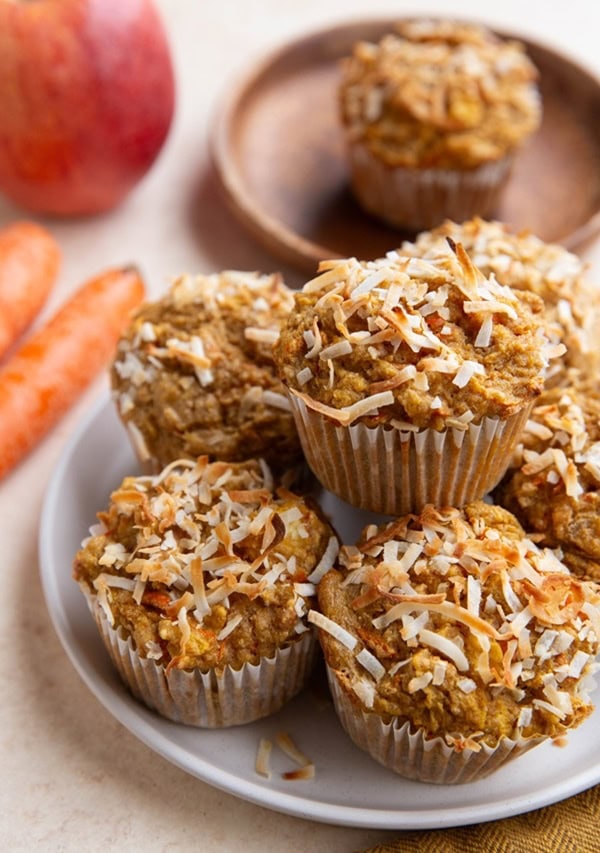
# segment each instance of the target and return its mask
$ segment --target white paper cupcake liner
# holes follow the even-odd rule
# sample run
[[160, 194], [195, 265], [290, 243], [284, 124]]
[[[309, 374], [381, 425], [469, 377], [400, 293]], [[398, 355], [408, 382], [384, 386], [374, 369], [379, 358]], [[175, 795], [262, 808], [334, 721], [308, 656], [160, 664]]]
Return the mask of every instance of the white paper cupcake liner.
[[278, 651], [272, 659], [264, 659], [258, 664], [245, 664], [239, 671], [227, 666], [222, 673], [179, 670], [175, 668], [169, 671], [163, 666], [138, 654], [131, 639], [124, 631], [111, 627], [97, 599], [82, 584], [82, 589], [103, 641], [118, 672], [135, 697], [164, 717], [178, 723], [205, 728], [222, 728], [249, 723], [278, 711], [305, 686], [315, 659], [317, 644], [314, 632], [310, 630], [301, 635], [297, 641]]
[[468, 170], [429, 168], [420, 169], [388, 165], [378, 160], [362, 142], [352, 142], [349, 146], [349, 157], [352, 189], [361, 206], [368, 212], [395, 227], [416, 231], [435, 227], [446, 219], [461, 222], [476, 215], [485, 217], [492, 213], [497, 206], [501, 192], [509, 176], [513, 158], [509, 156]]
[[432, 429], [422, 429], [415, 432], [380, 426], [371, 428], [359, 423], [346, 427], [335, 424], [323, 415], [309, 408], [303, 400], [295, 395], [290, 395], [290, 401], [306, 459], [313, 472], [325, 488], [352, 505], [369, 511], [392, 515], [420, 512], [427, 503], [439, 506], [459, 506], [481, 498], [499, 482], [505, 472], [531, 409], [531, 403], [506, 420], [486, 418], [479, 424], [470, 424], [466, 430], [450, 428], [440, 432]]
[[404, 777], [417, 781], [439, 784], [463, 784], [484, 778], [505, 764], [545, 741], [546, 737], [513, 739], [501, 738], [497, 746], [493, 747], [482, 744], [479, 751], [468, 749], [458, 751], [449, 746], [442, 737], [426, 738], [422, 730], [411, 730], [410, 723], [385, 722], [378, 714], [364, 711], [355, 705], [340, 686], [334, 673], [327, 667], [328, 679], [336, 712], [344, 729], [356, 745], [385, 767]]

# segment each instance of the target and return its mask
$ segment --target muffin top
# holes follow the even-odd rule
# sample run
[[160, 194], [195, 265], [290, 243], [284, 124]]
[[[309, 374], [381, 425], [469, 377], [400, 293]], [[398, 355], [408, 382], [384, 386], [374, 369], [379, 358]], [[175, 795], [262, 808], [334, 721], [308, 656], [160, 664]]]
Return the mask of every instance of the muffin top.
[[298, 639], [308, 628], [305, 615], [315, 591], [315, 576], [331, 566], [337, 552], [337, 540], [322, 516], [303, 499], [282, 488], [275, 490], [271, 474], [265, 463], [209, 463], [205, 457], [196, 461], [182, 460], [170, 464], [156, 477], [127, 477], [112, 495], [108, 509], [98, 514], [99, 524], [91, 530], [92, 536], [84, 542], [74, 561], [74, 576], [87, 591], [96, 596], [110, 624], [120, 628], [131, 637], [139, 654], [171, 668], [208, 670], [229, 665], [238, 670], [247, 661], [255, 663]]
[[215, 275], [179, 277], [165, 296], [140, 308], [119, 343], [111, 374], [112, 384], [118, 410], [127, 427], [142, 461], [154, 459], [158, 469], [178, 458], [207, 454], [214, 458], [237, 461], [262, 456], [281, 468], [300, 459], [300, 448], [288, 402], [273, 365], [272, 344], [278, 337], [280, 324], [293, 306], [293, 296], [279, 275], [227, 271]]
[[541, 119], [541, 109], [536, 70], [520, 43], [500, 39], [484, 28], [450, 21], [414, 20], [397, 24], [395, 33], [386, 35], [378, 44], [359, 42], [344, 63], [340, 94], [342, 120], [352, 140], [364, 143], [377, 158], [392, 166], [453, 168], [469, 169], [503, 157], [537, 129]]
[[600, 639], [600, 598], [592, 586], [574, 578], [551, 550], [542, 550], [526, 537], [513, 515], [498, 507], [476, 501], [463, 509], [426, 507], [421, 514], [402, 517], [383, 527], [367, 526], [356, 546], [341, 548], [338, 567], [325, 575], [318, 590], [321, 613], [310, 613], [308, 618], [318, 626], [326, 659], [349, 698], [365, 711], [405, 721], [432, 737], [440, 736], [457, 749], [479, 749], [483, 742], [493, 747], [501, 737], [557, 737], [592, 713], [588, 692]]
[[429, 260], [402, 256], [395, 251], [376, 261], [360, 262], [353, 258], [323, 262], [319, 268], [320, 274], [295, 295], [295, 307], [283, 325], [273, 352], [279, 373], [291, 393], [303, 399], [305, 404], [344, 426], [359, 420], [373, 426], [383, 423], [401, 429], [456, 427], [465, 430], [471, 421], [480, 422], [485, 416], [507, 418], [534, 399], [541, 391], [548, 359], [565, 348], [550, 348], [541, 328], [542, 301], [532, 293], [517, 293], [491, 277], [485, 278], [474, 266], [461, 245], [452, 243], [446, 256]]
[[561, 547], [563, 560], [570, 569], [583, 577], [600, 581], [600, 402], [597, 389], [574, 386], [567, 389], [555, 388], [543, 393], [530, 415], [510, 469], [497, 492], [497, 500], [513, 511], [526, 528], [537, 533], [541, 542], [550, 547]]
[[600, 310], [598, 291], [585, 278], [586, 266], [578, 257], [558, 244], [547, 243], [528, 231], [511, 233], [505, 224], [495, 221], [485, 221], [477, 217], [461, 224], [448, 221], [433, 230], [421, 233], [413, 243], [404, 242], [400, 250], [403, 254], [423, 258], [437, 258], [448, 253], [447, 237], [462, 243], [474, 263], [486, 277], [493, 274], [500, 283], [537, 294], [543, 299], [549, 339], [556, 343], [565, 343], [567, 350], [563, 359], [552, 364], [548, 374], [549, 379], [561, 372], [564, 365], [586, 369], [595, 348], [594, 341]]

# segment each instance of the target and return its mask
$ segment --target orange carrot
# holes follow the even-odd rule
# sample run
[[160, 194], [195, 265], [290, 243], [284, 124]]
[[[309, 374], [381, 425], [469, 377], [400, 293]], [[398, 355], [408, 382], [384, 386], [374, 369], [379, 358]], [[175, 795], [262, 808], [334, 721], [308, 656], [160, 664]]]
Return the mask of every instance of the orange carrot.
[[60, 251], [56, 242], [47, 230], [33, 222], [18, 221], [0, 231], [0, 359], [35, 318], [43, 305], [57, 276], [60, 262]]
[[144, 285], [139, 273], [134, 267], [109, 270], [84, 284], [44, 327], [35, 332], [0, 370], [0, 477], [4, 476], [55, 424], [111, 357], [119, 337], [129, 319], [128, 315], [144, 298]]

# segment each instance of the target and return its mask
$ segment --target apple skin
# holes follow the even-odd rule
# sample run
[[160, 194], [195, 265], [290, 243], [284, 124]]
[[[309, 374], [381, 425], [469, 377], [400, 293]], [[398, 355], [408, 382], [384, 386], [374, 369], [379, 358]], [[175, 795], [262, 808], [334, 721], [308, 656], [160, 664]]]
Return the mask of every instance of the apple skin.
[[118, 205], [152, 165], [162, 147], [172, 122], [175, 102], [175, 83], [170, 51], [163, 25], [151, 0], [0, 0], [0, 191], [29, 211], [67, 216], [98, 213]]

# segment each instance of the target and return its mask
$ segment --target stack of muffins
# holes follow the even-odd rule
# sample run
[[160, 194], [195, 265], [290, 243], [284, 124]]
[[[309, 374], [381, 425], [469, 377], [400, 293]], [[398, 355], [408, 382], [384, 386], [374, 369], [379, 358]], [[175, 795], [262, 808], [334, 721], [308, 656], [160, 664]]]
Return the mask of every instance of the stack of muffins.
[[[165, 297], [140, 309], [120, 342], [111, 373], [115, 403], [145, 475], [125, 478], [75, 558], [74, 571], [116, 668], [135, 696], [171, 720], [206, 728], [244, 724], [276, 711], [305, 685], [320, 642], [336, 713], [353, 742], [400, 775], [437, 784], [478, 780], [543, 741], [558, 740], [591, 714], [590, 689], [600, 642], [600, 459], [599, 402], [592, 387], [599, 349], [593, 341], [600, 315], [598, 299], [577, 257], [528, 233], [512, 234], [502, 224], [475, 218], [459, 224], [449, 221], [376, 260], [338, 259], [322, 262], [316, 276], [294, 295], [277, 275], [233, 272], [177, 279]], [[535, 70], [519, 45], [505, 43], [479, 28], [442, 22], [409, 22], [378, 46], [359, 44], [346, 66], [340, 99], [349, 138], [355, 193], [367, 209], [398, 225], [428, 226], [450, 210], [459, 221], [493, 204], [516, 149], [540, 122]], [[343, 545], [298, 472], [305, 460], [324, 490], [381, 518]], [[443, 77], [445, 97], [435, 99]]]
[[[576, 512], [573, 498], [591, 510], [586, 485], [598, 489], [594, 430], [583, 431], [567, 401], [565, 385], [575, 377], [564, 341], [585, 342], [585, 328], [573, 329], [576, 313], [541, 300], [531, 283], [553, 277], [549, 270], [528, 260], [533, 242], [541, 258], [555, 257], [554, 272], [565, 271], [559, 289], [569, 308], [586, 284], [574, 271], [575, 257], [526, 235], [510, 235], [501, 225], [478, 220], [459, 226], [451, 222], [377, 261], [361, 263], [353, 259], [322, 263], [319, 276], [304, 286], [273, 350], [281, 378], [287, 387], [305, 455], [321, 483], [350, 504], [394, 517], [379, 526], [367, 525], [356, 544], [344, 544], [334, 568], [321, 579], [318, 590], [319, 608], [308, 616], [318, 626], [335, 708], [350, 738], [384, 765], [409, 778], [438, 783], [467, 782], [481, 777], [546, 739], [558, 739], [591, 713], [590, 678], [600, 643], [600, 598], [595, 585], [568, 570], [576, 565], [559, 548], [568, 543], [549, 530], [542, 544], [538, 532], [545, 514], [522, 479], [543, 472], [557, 508], [549, 501], [546, 513]], [[514, 508], [520, 520], [499, 504], [483, 502], [506, 475], [498, 499]], [[553, 394], [567, 411], [562, 420], [547, 396]], [[553, 449], [527, 449], [529, 436]], [[571, 483], [573, 463], [582, 469], [576, 486]], [[538, 421], [553, 416], [553, 434]], [[595, 521], [585, 542], [595, 548]], [[527, 510], [541, 516], [541, 523], [532, 524]], [[555, 389], [544, 390], [549, 376]]]
[[113, 662], [134, 695], [170, 720], [206, 728], [244, 724], [277, 711], [307, 683], [318, 644], [306, 615], [315, 603], [315, 579], [333, 564], [339, 541], [316, 503], [289, 490], [301, 452], [285, 392], [275, 373], [271, 350], [280, 323], [293, 304], [293, 295], [279, 277], [227, 271], [210, 276], [180, 276], [164, 297], [139, 309], [121, 340], [111, 372], [115, 403], [145, 475], [125, 478], [75, 559], [74, 571]]
[[[600, 596], [593, 582], [598, 555], [594, 508], [600, 482], [596, 409], [576, 362], [590, 344], [578, 302], [587, 287], [576, 257], [527, 235], [512, 235], [498, 223], [476, 220], [459, 225], [448, 223], [376, 261], [339, 260], [322, 263], [318, 276], [293, 295], [278, 277], [233, 273], [176, 280], [167, 296], [140, 309], [120, 343], [112, 370], [115, 403], [147, 475], [126, 478], [75, 559], [75, 573], [116, 667], [134, 695], [171, 720], [198, 726], [219, 727], [246, 723], [276, 711], [306, 684], [319, 638], [336, 712], [353, 740], [380, 762], [408, 778], [439, 783], [474, 781], [546, 739], [558, 739], [591, 714], [591, 676], [600, 643]], [[343, 544], [311, 496], [290, 492], [291, 468], [304, 455], [321, 485], [354, 506], [382, 515], [380, 526], [367, 525], [356, 541]], [[545, 291], [551, 284], [560, 295], [553, 303]]]

